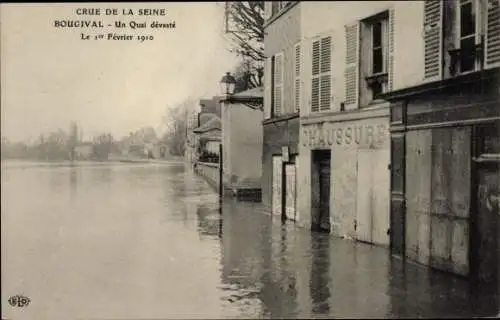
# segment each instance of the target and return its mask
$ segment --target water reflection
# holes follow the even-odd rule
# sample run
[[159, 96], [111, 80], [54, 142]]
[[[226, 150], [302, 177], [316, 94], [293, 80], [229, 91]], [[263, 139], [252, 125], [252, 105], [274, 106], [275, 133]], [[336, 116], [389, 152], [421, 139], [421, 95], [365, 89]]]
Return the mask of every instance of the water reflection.
[[[494, 294], [475, 290], [465, 280], [390, 258], [387, 249], [335, 238], [326, 234], [310, 232], [291, 223], [282, 224], [263, 212], [260, 204], [239, 203], [227, 199], [220, 214], [218, 196], [202, 179], [178, 165], [147, 166], [130, 166], [85, 167], [15, 170], [2, 175], [2, 195], [8, 198], [2, 206], [2, 228], [11, 252], [17, 252], [5, 262], [7, 273], [5, 287], [6, 293], [28, 292], [36, 303], [25, 312], [44, 313], [38, 318], [52, 319], [61, 305], [68, 305], [59, 318], [83, 317], [90, 318], [222, 318], [309, 318], [332, 317], [366, 318], [437, 317], [463, 317], [493, 315], [499, 307]], [[97, 310], [92, 314], [87, 313], [89, 303]], [[72, 203], [69, 209], [67, 191]]]
[[329, 249], [330, 242], [327, 235], [319, 232], [312, 237], [311, 246], [311, 265], [310, 270], [311, 274], [310, 277], [311, 281], [310, 290], [310, 294], [312, 301], [312, 312], [319, 315], [324, 314], [329, 314], [330, 310], [329, 300], [331, 296], [330, 287], [331, 282], [329, 269], [330, 261], [330, 247]]
[[196, 213], [198, 220], [198, 228], [200, 235], [205, 236], [214, 237], [218, 238], [221, 233], [221, 225], [220, 223], [222, 220], [220, 216], [219, 208], [212, 206], [202, 204], [197, 207]]

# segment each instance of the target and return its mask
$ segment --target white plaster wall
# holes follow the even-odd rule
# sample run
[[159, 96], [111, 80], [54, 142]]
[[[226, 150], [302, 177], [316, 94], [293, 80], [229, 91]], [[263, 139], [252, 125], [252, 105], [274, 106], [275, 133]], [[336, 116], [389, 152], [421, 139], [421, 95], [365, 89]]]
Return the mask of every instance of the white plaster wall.
[[345, 55], [345, 25], [350, 24], [390, 8], [394, 8], [395, 15], [394, 40], [395, 51], [394, 62], [394, 75], [393, 90], [420, 84], [423, 80], [424, 62], [423, 52], [424, 44], [422, 35], [423, 25], [423, 1], [327, 1], [323, 2], [313, 1], [301, 2], [301, 15], [302, 33], [301, 38], [303, 51], [301, 76], [302, 86], [301, 116], [309, 114], [311, 89], [310, 79], [311, 75], [311, 49], [310, 39], [320, 35], [332, 34], [333, 40], [332, 65], [333, 74], [332, 79], [332, 93], [334, 100], [333, 112], [340, 110], [340, 102], [345, 101], [344, 67]]
[[[388, 166], [390, 161], [389, 121], [387, 116], [363, 119], [341, 122], [329, 122], [309, 124], [303, 124], [301, 127], [299, 151], [298, 181], [301, 194], [298, 198], [299, 224], [305, 227], [310, 227], [311, 217], [311, 185], [312, 149], [331, 149], [331, 178], [330, 213], [331, 233], [337, 236], [352, 238], [357, 237], [354, 227], [354, 221], [357, 217], [357, 192], [373, 192], [374, 201], [369, 207], [372, 216], [373, 242], [379, 244], [388, 245], [389, 241], [386, 233], [389, 226], [389, 194], [390, 174]], [[374, 178], [370, 185], [358, 185], [358, 153], [362, 150], [383, 150], [383, 156], [377, 155], [370, 164], [383, 171], [374, 173]], [[352, 139], [348, 139], [345, 135], [337, 135], [338, 129], [345, 133], [348, 128], [373, 126], [374, 134], [371, 138], [365, 135], [357, 143], [352, 133]], [[310, 136], [304, 131], [308, 130], [316, 132], [323, 132], [323, 137], [316, 136], [311, 144]]]
[[242, 104], [225, 104], [223, 111], [223, 116], [224, 146], [226, 158], [224, 172], [229, 175], [237, 175], [240, 179], [247, 178], [260, 180], [262, 169], [262, 154], [263, 132], [262, 124], [263, 116], [262, 111], [252, 109]]

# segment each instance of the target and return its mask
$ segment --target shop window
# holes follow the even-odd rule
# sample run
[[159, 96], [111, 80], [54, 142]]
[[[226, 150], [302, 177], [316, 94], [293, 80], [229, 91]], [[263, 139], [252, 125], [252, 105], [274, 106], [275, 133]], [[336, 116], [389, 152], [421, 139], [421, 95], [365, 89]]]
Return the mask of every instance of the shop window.
[[476, 132], [476, 136], [475, 140], [476, 146], [476, 156], [481, 160], [493, 160], [500, 161], [500, 123], [494, 123], [477, 127]]

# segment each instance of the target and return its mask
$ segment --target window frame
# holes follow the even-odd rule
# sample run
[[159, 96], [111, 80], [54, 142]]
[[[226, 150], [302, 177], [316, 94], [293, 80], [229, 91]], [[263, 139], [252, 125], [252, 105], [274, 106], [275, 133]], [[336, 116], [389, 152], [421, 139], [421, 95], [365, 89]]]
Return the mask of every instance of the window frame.
[[[360, 21], [362, 25], [361, 29], [366, 29], [369, 31], [360, 35], [360, 46], [362, 47], [366, 45], [369, 49], [369, 55], [365, 58], [361, 54], [359, 64], [362, 70], [368, 70], [368, 75], [364, 77], [367, 91], [369, 91], [371, 95], [371, 99], [366, 99], [369, 101], [377, 100], [378, 95], [385, 93], [389, 90], [389, 50], [389, 29], [390, 9], [388, 8]], [[381, 72], [374, 73], [373, 50], [374, 52], [373, 36], [374, 24], [381, 22], [381, 34], [382, 68]], [[380, 92], [376, 94], [374, 92], [374, 84], [380, 84]]]
[[[447, 35], [452, 37], [453, 49], [449, 50], [449, 53], [451, 57], [451, 62], [452, 76], [464, 75], [478, 71], [482, 69], [482, 61], [484, 60], [483, 39], [486, 28], [486, 12], [485, 14], [486, 7], [484, 1], [478, 0], [460, 0], [453, 2], [454, 22], [452, 26], [453, 30], [452, 35]], [[462, 6], [469, 3], [472, 4], [475, 15], [474, 52], [475, 50], [474, 66], [471, 70], [461, 71], [461, 62], [460, 55], [463, 49], [461, 46], [461, 42], [463, 39], [472, 37], [472, 35], [465, 37], [461, 36], [462, 25], [461, 22], [461, 12]]]

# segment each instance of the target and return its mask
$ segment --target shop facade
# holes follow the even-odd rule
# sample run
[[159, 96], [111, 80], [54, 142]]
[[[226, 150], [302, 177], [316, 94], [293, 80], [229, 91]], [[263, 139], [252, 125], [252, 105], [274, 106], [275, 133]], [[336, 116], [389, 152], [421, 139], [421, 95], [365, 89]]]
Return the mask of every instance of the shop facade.
[[486, 282], [499, 284], [500, 238], [499, 209], [500, 181], [500, 94], [499, 69], [495, 68], [390, 93], [386, 98], [391, 101], [391, 147], [392, 151], [391, 190], [391, 250], [393, 254], [406, 257], [425, 265]]
[[299, 161], [301, 165], [299, 176], [300, 193], [299, 210], [311, 214], [302, 216], [302, 224], [315, 230], [329, 232], [336, 236], [344, 237], [385, 246], [389, 246], [389, 162], [390, 158], [389, 121], [389, 109], [385, 103], [373, 109], [313, 118], [303, 117], [301, 123]]

